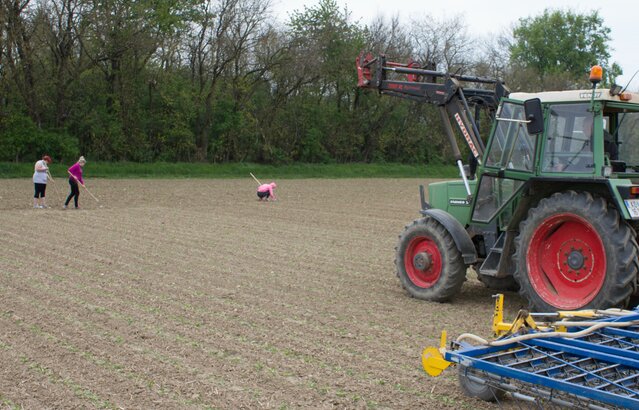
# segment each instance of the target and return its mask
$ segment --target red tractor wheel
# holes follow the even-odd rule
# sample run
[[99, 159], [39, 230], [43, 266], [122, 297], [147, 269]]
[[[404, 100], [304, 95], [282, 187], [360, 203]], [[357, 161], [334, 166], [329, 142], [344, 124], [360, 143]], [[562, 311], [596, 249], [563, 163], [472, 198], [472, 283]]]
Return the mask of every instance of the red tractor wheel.
[[458, 293], [465, 279], [466, 267], [451, 235], [438, 221], [430, 217], [426, 217], [415, 221], [408, 225], [400, 237], [396, 252], [396, 258], [395, 262], [398, 276], [402, 285], [413, 297], [425, 300], [442, 302], [448, 300]]
[[625, 306], [634, 292], [638, 266], [636, 242], [631, 228], [620, 219], [618, 212], [601, 197], [593, 197], [590, 193], [570, 191], [556, 194], [542, 200], [537, 207], [530, 210], [527, 219], [520, 224], [520, 234], [517, 239], [515, 259], [516, 268], [515, 277], [520, 286], [520, 292], [529, 302], [532, 311], [576, 310], [587, 308], [606, 308], [614, 306]]

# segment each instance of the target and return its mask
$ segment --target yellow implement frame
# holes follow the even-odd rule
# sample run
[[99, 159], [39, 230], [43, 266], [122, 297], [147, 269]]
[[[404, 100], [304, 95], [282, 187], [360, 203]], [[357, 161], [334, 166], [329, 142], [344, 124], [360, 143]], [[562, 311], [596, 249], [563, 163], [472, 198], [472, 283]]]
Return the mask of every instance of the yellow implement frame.
[[447, 361], [443, 358], [446, 348], [446, 343], [447, 335], [445, 329], [441, 335], [439, 348], [433, 347], [428, 347], [423, 350], [422, 355], [422, 365], [425, 372], [431, 376], [435, 377], [442, 373], [442, 371], [453, 363]]

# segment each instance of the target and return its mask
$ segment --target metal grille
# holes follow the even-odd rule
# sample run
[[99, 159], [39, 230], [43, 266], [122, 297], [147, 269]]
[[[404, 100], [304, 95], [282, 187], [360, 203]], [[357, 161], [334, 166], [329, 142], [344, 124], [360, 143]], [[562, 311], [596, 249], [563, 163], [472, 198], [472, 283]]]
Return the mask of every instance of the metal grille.
[[639, 409], [639, 327], [621, 328], [605, 327], [586, 336], [574, 339], [564, 338], [536, 338], [512, 343], [502, 347], [495, 347], [460, 345], [458, 350], [446, 352], [446, 360], [461, 364], [470, 379], [477, 383], [483, 383], [494, 388], [505, 390], [515, 397], [531, 404], [538, 409], [553, 406], [598, 409], [632, 408]]

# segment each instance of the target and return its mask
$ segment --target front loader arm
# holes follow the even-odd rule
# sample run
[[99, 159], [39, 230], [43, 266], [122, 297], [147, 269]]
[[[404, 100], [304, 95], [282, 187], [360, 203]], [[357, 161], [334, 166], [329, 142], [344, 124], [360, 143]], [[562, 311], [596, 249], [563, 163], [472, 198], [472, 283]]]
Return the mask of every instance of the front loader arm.
[[[455, 160], [461, 168], [461, 154], [453, 130], [451, 119], [457, 125], [473, 156], [477, 161], [481, 161], [485, 146], [479, 134], [477, 123], [478, 118], [474, 118], [470, 110], [470, 105], [487, 108], [492, 117], [501, 97], [508, 95], [508, 91], [502, 81], [483, 77], [465, 76], [423, 69], [414, 61], [407, 64], [390, 62], [382, 55], [375, 57], [370, 54], [362, 53], [356, 60], [358, 75], [358, 87], [377, 89], [380, 93], [424, 103], [430, 103], [438, 106], [447, 136], [452, 149]], [[464, 87], [461, 83], [490, 84], [495, 89], [474, 88]], [[406, 76], [402, 79], [395, 79], [396, 75]], [[478, 117], [478, 110], [474, 115]]]

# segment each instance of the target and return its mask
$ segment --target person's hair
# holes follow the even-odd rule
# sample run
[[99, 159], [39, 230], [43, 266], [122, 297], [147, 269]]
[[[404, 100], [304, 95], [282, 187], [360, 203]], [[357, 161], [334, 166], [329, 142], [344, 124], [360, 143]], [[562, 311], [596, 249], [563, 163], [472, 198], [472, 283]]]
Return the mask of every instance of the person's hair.
[[80, 156], [79, 160], [78, 161], [78, 162], [82, 162], [86, 163], [86, 161], [84, 157], [85, 156]]
[[48, 163], [51, 163], [52, 161], [51, 157], [47, 155], [45, 155], [41, 158]]

